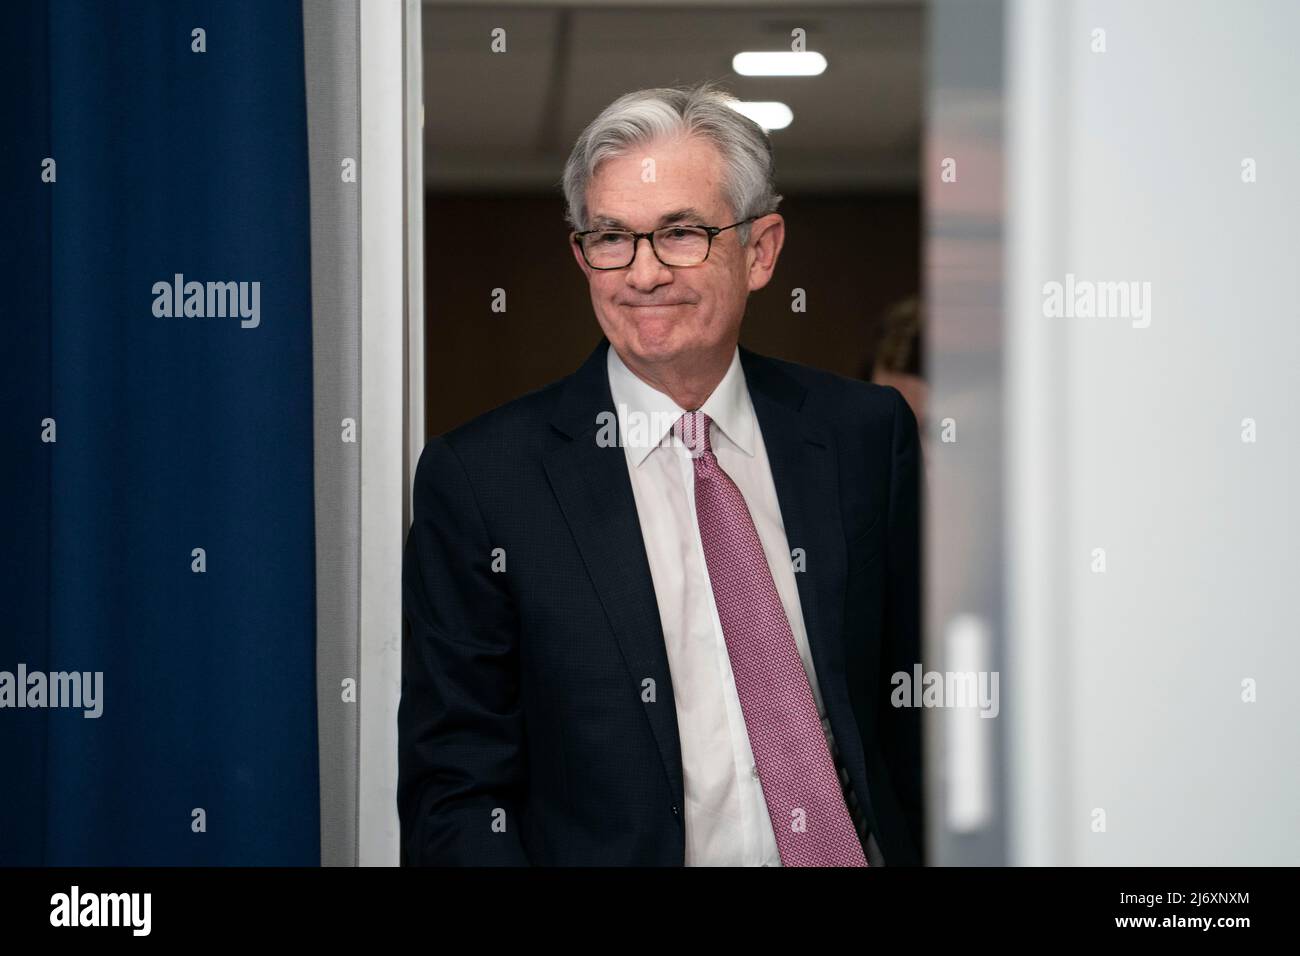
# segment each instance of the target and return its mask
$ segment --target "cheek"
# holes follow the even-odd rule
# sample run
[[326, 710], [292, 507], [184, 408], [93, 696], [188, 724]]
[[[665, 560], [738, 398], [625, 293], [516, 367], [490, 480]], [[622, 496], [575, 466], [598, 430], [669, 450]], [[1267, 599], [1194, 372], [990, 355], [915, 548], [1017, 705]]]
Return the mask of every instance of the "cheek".
[[606, 278], [602, 276], [593, 280], [590, 285], [591, 297], [595, 305], [609, 315], [617, 315], [618, 309], [615, 300], [618, 291], [617, 286]]
[[720, 313], [728, 313], [745, 300], [747, 295], [747, 289], [742, 278], [730, 271], [714, 277], [708, 288], [708, 297], [714, 311]]

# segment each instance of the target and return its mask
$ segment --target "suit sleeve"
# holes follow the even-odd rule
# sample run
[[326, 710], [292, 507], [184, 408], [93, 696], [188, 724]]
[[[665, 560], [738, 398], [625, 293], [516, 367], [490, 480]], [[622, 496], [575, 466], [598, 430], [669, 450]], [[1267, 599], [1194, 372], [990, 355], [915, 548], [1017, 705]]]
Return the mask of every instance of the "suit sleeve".
[[491, 571], [493, 543], [463, 465], [443, 438], [435, 438], [427, 445], [418, 464], [413, 493], [413, 521], [403, 555], [403, 617], [402, 687], [398, 715], [398, 802], [403, 862], [409, 865], [528, 865], [519, 832], [526, 753], [519, 689], [517, 612], [503, 574]]
[[[898, 672], [912, 673], [915, 665], [921, 662], [921, 584], [920, 543], [921, 454], [916, 418], [899, 391], [891, 389], [895, 400], [892, 437], [889, 518], [887, 527], [883, 678]], [[891, 687], [886, 686], [880, 696], [881, 705], [877, 723], [884, 731], [882, 738], [883, 755], [918, 853], [924, 861], [923, 767], [922, 756], [922, 707], [896, 708], [890, 705]]]

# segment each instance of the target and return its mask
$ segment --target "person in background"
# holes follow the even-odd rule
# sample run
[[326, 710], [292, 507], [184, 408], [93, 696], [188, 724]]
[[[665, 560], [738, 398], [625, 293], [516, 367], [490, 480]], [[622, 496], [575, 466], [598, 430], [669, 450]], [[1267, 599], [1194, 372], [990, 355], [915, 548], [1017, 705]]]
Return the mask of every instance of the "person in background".
[[921, 433], [925, 434], [928, 393], [923, 360], [924, 316], [918, 295], [912, 295], [898, 301], [885, 310], [880, 321], [880, 330], [868, 380], [876, 383], [894, 387], [904, 396], [915, 415]]

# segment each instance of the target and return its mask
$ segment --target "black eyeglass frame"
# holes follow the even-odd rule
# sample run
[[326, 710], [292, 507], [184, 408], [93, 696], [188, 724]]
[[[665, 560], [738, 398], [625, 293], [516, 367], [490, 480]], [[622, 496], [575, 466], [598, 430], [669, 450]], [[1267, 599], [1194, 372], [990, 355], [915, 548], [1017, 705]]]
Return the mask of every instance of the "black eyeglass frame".
[[[629, 268], [634, 264], [639, 241], [644, 237], [648, 240], [655, 258], [667, 268], [693, 268], [703, 264], [711, 253], [712, 243], [715, 237], [722, 232], [756, 220], [760, 216], [752, 216], [724, 227], [716, 227], [693, 223], [679, 223], [663, 226], [648, 232], [636, 232], [624, 229], [602, 228], [571, 232], [571, 240], [577, 245], [584, 260], [591, 269], [599, 271], [613, 271]], [[704, 230], [708, 236], [708, 246], [704, 257], [698, 262], [688, 266], [674, 265], [665, 262], [659, 255], [654, 243], [655, 232], [673, 228], [695, 228]], [[611, 232], [633, 236], [632, 254], [628, 262], [621, 266], [598, 267], [591, 264], [581, 240], [586, 235]]]

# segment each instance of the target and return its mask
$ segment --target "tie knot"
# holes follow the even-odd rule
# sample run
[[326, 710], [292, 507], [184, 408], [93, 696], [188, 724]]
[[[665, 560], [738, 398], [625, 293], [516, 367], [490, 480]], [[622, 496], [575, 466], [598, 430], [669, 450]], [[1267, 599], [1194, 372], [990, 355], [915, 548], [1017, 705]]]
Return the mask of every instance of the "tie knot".
[[674, 425], [674, 434], [686, 447], [692, 457], [697, 458], [711, 453], [710, 428], [711, 420], [708, 415], [698, 410], [685, 412]]

